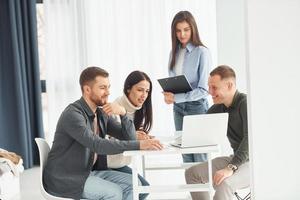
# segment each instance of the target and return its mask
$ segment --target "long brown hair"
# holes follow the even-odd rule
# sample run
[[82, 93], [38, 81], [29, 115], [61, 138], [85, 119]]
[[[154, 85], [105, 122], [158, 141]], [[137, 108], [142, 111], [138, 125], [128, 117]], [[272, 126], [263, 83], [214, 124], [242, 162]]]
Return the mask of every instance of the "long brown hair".
[[185, 21], [190, 25], [191, 29], [191, 37], [190, 42], [195, 46], [205, 46], [200, 39], [196, 22], [192, 14], [188, 11], [179, 11], [174, 17], [171, 26], [171, 33], [172, 45], [171, 60], [169, 68], [172, 69], [174, 68], [175, 64], [175, 59], [177, 51], [177, 48], [180, 43], [176, 36], [176, 27], [177, 23], [179, 23]]
[[146, 80], [150, 85], [148, 96], [144, 103], [143, 102], [142, 108], [136, 111], [134, 117], [134, 121], [135, 129], [137, 130], [141, 129], [146, 132], [148, 133], [150, 130], [152, 126], [153, 121], [152, 110], [152, 96], [151, 98], [152, 90], [152, 83], [148, 75], [145, 73], [141, 71], [132, 71], [128, 76], [125, 81], [123, 90], [124, 94], [128, 97], [129, 96], [129, 92], [128, 92], [133, 86], [141, 81]]

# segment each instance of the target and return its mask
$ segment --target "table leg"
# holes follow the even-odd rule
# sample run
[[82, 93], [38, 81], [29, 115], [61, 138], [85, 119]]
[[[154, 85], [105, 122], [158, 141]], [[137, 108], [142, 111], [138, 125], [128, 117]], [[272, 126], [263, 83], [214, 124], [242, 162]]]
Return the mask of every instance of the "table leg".
[[132, 156], [132, 177], [133, 193], [133, 200], [139, 200], [138, 185], [138, 173], [137, 168], [138, 156]]
[[208, 199], [213, 200], [213, 194], [214, 190], [213, 185], [212, 168], [212, 158], [211, 153], [207, 153], [208, 159], [208, 173], [209, 183], [208, 181], [209, 185], [209, 196], [210, 198]]
[[142, 169], [143, 177], [146, 178], [146, 174], [145, 169], [146, 166], [145, 161], [145, 157], [146, 156], [142, 155]]

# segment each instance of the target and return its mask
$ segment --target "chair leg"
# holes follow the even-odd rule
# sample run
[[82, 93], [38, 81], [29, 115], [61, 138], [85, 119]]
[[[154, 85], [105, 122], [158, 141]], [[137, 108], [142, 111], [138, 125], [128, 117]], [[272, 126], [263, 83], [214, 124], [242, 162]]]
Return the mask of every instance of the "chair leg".
[[250, 200], [251, 198], [251, 192], [249, 192], [244, 199], [246, 200]]
[[237, 200], [242, 200], [242, 199], [238, 194], [236, 191], [234, 194], [236, 196]]
[[239, 196], [237, 192], [235, 192], [234, 195], [236, 196], [237, 200], [250, 200], [251, 198], [251, 192], [250, 192], [243, 198]]

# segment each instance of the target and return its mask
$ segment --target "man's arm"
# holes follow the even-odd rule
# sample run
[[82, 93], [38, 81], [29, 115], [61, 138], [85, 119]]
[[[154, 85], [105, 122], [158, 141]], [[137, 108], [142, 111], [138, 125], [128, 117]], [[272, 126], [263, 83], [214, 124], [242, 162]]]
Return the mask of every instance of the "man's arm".
[[136, 140], [136, 135], [135, 133], [136, 131], [132, 120], [130, 119], [125, 115], [124, 116], [120, 115], [121, 123], [118, 122], [118, 121], [111, 117], [108, 118], [107, 126], [107, 130], [108, 134], [120, 140]]
[[97, 135], [96, 136], [88, 125], [83, 113], [79, 110], [73, 107], [69, 107], [62, 115], [58, 125], [60, 132], [67, 134], [79, 143], [95, 152], [99, 154], [116, 154], [121, 153], [126, 150], [136, 150], [140, 149], [140, 145], [138, 141], [120, 141], [103, 139]]
[[[126, 111], [124, 107], [115, 102], [113, 103], [108, 103], [104, 105], [102, 109], [105, 114], [108, 115], [107, 128], [107, 134], [121, 140], [136, 140], [135, 129], [133, 122], [133, 121], [126, 116]], [[114, 115], [118, 115], [120, 118], [121, 122], [118, 121], [114, 116]]]
[[[245, 100], [241, 102], [240, 110], [239, 110], [241, 118], [242, 123], [242, 127], [241, 134], [243, 134], [243, 138], [238, 148], [235, 152], [233, 157], [230, 163], [238, 167], [247, 161], [249, 157], [248, 150], [248, 134], [247, 115], [247, 105], [246, 98]], [[218, 185], [222, 183], [224, 179], [233, 175], [234, 171], [228, 167], [224, 167], [226, 168], [217, 171], [214, 175], [213, 180], [216, 185]]]
[[242, 124], [242, 132], [243, 138], [238, 148], [235, 152], [233, 157], [230, 163], [238, 167], [244, 163], [248, 161], [249, 157], [248, 138], [248, 132], [247, 113], [247, 103], [246, 98], [245, 100], [241, 102], [239, 113], [240, 113]]

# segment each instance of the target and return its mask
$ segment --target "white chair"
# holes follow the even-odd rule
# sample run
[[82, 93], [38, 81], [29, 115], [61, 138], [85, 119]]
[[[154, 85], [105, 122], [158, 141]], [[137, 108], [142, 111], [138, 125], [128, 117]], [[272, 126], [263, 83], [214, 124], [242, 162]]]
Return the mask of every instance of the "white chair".
[[39, 150], [40, 164], [40, 189], [43, 197], [47, 200], [73, 200], [69, 198], [67, 198], [57, 197], [50, 194], [44, 189], [43, 182], [43, 172], [46, 162], [47, 162], [48, 154], [50, 150], [50, 148], [48, 144], [45, 140], [46, 139], [40, 138], [35, 138], [35, 140], [37, 144]]

